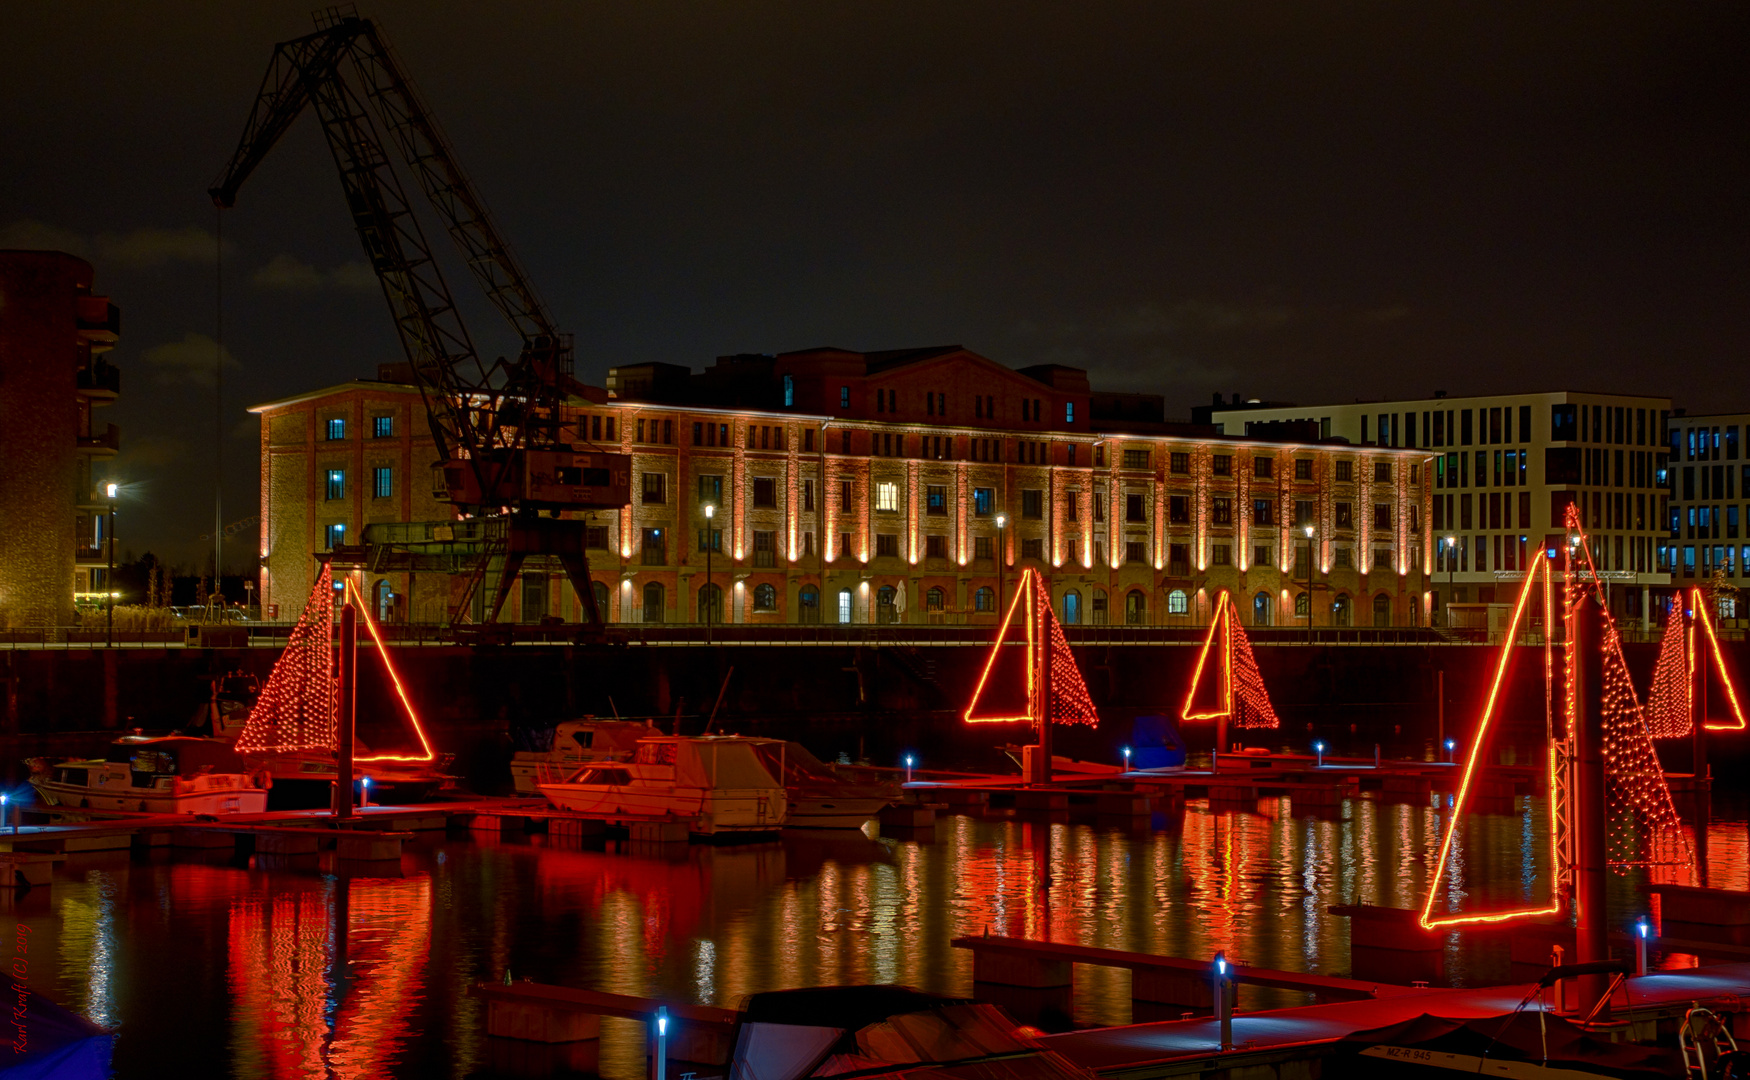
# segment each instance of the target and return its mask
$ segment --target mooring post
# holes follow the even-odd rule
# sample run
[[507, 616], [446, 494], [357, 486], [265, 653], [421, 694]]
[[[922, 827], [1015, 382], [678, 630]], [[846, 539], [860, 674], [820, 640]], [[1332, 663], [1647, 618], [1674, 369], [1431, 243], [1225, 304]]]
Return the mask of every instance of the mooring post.
[[1223, 952], [1216, 952], [1212, 967], [1212, 992], [1214, 1009], [1219, 1028], [1220, 1049], [1225, 1051], [1233, 1048], [1232, 1025], [1232, 1004], [1230, 994], [1232, 979], [1229, 962]]
[[353, 810], [352, 789], [356, 707], [357, 612], [350, 600], [342, 607], [340, 625], [337, 769], [332, 802], [332, 816], [337, 819], [351, 818]]
[[[1604, 619], [1594, 600], [1589, 595], [1576, 606], [1569, 633], [1573, 634], [1573, 684], [1576, 688], [1575, 749], [1572, 816], [1575, 833], [1576, 962], [1581, 964], [1608, 960], [1606, 897], [1605, 791], [1603, 709], [1603, 665]], [[1578, 981], [1578, 1008], [1585, 1015], [1606, 995], [1608, 975], [1582, 975]], [[1608, 1002], [1604, 1002], [1602, 1016], [1608, 1014]]]

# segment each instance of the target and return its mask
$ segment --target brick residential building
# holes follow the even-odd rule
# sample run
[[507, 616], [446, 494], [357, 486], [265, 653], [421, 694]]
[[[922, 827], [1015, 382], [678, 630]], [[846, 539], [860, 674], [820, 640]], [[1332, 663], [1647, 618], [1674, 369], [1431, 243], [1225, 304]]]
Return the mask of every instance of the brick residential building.
[[93, 294], [94, 271], [88, 262], [63, 252], [0, 250], [0, 456], [15, 464], [0, 477], [0, 505], [6, 506], [7, 528], [0, 535], [0, 625], [23, 628], [60, 627], [72, 624], [76, 597], [92, 605], [108, 589], [109, 500], [105, 496], [106, 465], [119, 451], [119, 431], [115, 424], [99, 424], [95, 410], [115, 400], [119, 392], [119, 371], [102, 357], [119, 338], [119, 310], [107, 297]]
[[[588, 514], [591, 572], [601, 610], [610, 622], [699, 622], [716, 604], [730, 623], [994, 622], [1023, 568], [1041, 571], [1064, 622], [1190, 625], [1207, 620], [1217, 591], [1230, 590], [1253, 625], [1373, 625], [1424, 626], [1429, 595], [1428, 452], [1320, 441], [1292, 424], [1261, 437], [1219, 436], [1211, 428], [1165, 422], [1158, 396], [1094, 392], [1082, 370], [1052, 365], [1014, 371], [959, 347], [865, 354], [836, 349], [722, 358], [701, 373], [661, 363], [614, 368], [606, 403], [572, 402], [578, 440], [633, 455], [633, 502], [625, 510]], [[457, 521], [424, 490], [431, 449], [416, 391], [402, 384], [360, 381], [254, 407], [263, 420], [263, 597], [289, 619], [308, 588], [314, 553], [345, 537], [415, 550], [417, 567], [371, 571], [369, 557], [359, 573], [383, 613], [436, 622], [454, 605], [479, 522]], [[562, 575], [531, 565], [504, 618], [576, 620], [580, 606]], [[380, 446], [367, 424], [392, 412], [396, 418]], [[389, 496], [374, 495], [381, 468], [391, 469]], [[1309, 557], [1317, 599], [1306, 590]]]

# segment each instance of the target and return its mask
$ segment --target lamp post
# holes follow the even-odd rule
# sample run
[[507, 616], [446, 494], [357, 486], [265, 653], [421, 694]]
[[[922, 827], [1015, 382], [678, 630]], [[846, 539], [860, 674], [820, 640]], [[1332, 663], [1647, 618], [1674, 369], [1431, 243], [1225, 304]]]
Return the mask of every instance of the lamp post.
[[[1449, 582], [1448, 595], [1448, 611], [1454, 600], [1454, 581], [1456, 565], [1456, 537], [1450, 535], [1444, 538], [1444, 542], [1446, 549], [1446, 559], [1448, 563]], [[1449, 617], [1446, 621], [1449, 627], [1450, 623]]]
[[716, 539], [713, 526], [715, 506], [708, 503], [703, 509], [706, 518], [705, 545], [707, 560], [707, 579], [705, 595], [707, 601], [705, 615], [707, 644], [712, 644], [712, 626], [714, 610], [716, 605], [712, 579], [712, 562]]
[[1311, 523], [1304, 525], [1304, 531], [1308, 541], [1307, 564], [1307, 643], [1311, 645], [1313, 638], [1312, 604], [1313, 572], [1315, 560], [1313, 543], [1314, 527]]
[[998, 564], [998, 578], [999, 582], [997, 612], [997, 616], [1000, 621], [1004, 610], [1006, 536], [1005, 532], [1006, 516], [999, 513], [996, 518], [996, 522], [999, 532], [996, 557]]
[[109, 502], [108, 543], [108, 566], [105, 579], [106, 589], [106, 647], [113, 646], [113, 619], [115, 599], [115, 539], [116, 503], [118, 492], [118, 485], [112, 481], [106, 485], [106, 495]]

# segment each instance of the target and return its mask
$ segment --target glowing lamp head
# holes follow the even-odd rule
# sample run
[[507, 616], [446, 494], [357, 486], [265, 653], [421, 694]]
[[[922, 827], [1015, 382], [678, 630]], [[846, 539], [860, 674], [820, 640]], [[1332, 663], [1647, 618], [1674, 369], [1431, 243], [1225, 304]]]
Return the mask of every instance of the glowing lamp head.
[[1216, 974], [1220, 977], [1226, 978], [1228, 971], [1228, 963], [1223, 952], [1216, 952], [1214, 959], [1214, 966]]
[[999, 514], [996, 518], [996, 524], [999, 529], [1005, 527], [1006, 521], [1006, 515]]
[[1314, 533], [1314, 527], [1309, 524], [1304, 527], [1305, 534], [1310, 541]]
[[1647, 917], [1643, 915], [1637, 919], [1636, 928], [1638, 936], [1643, 939], [1647, 939], [1650, 935], [1650, 926]]
[[908, 753], [904, 758], [905, 765], [908, 769], [913, 767], [914, 763], [914, 756]]
[[1128, 761], [1132, 752], [1130, 747], [1127, 746], [1122, 748], [1121, 752], [1124, 758]]
[[1443, 539], [1445, 544], [1448, 548], [1455, 547], [1457, 542], [1455, 536], [1448, 536]]
[[667, 1011], [665, 1006], [659, 1008], [657, 1016], [657, 1030], [659, 1036], [666, 1036], [668, 1021]]
[[118, 484], [112, 482], [107, 484], [106, 489], [106, 494], [108, 498], [112, 499], [116, 498], [119, 490]]
[[1450, 751], [1456, 748], [1456, 740], [1449, 738], [1445, 740], [1445, 748]]
[[708, 503], [704, 508], [704, 513], [707, 519], [710, 520], [714, 518], [715, 506]]
[[1323, 753], [1325, 749], [1325, 745], [1322, 741], [1314, 742], [1314, 748], [1316, 752]]
[[5, 806], [9, 800], [9, 796], [5, 793], [0, 793], [0, 806]]

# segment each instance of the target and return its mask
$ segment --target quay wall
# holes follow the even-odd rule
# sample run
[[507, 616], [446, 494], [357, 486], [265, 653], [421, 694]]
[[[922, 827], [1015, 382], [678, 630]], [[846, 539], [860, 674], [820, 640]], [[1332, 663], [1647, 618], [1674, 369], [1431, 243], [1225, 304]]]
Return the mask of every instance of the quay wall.
[[[505, 779], [509, 752], [558, 720], [584, 714], [659, 717], [666, 728], [678, 713], [683, 732], [701, 731], [728, 676], [714, 730], [795, 737], [823, 756], [849, 755], [887, 763], [909, 749], [930, 765], [982, 769], [1003, 766], [994, 747], [1029, 740], [1023, 725], [965, 725], [958, 719], [982, 673], [989, 650], [964, 646], [541, 646], [399, 646], [391, 652], [411, 699], [439, 743], [482, 791]], [[1248, 744], [1303, 751], [1318, 737], [1335, 753], [1371, 754], [1377, 742], [1387, 756], [1434, 756], [1440, 712], [1436, 687], [1444, 672], [1446, 735], [1467, 737], [1490, 690], [1498, 648], [1466, 645], [1258, 645], [1254, 653], [1283, 726], [1276, 731], [1239, 733]], [[211, 677], [239, 669], [266, 679], [278, 652], [271, 649], [94, 649], [0, 650], [4, 769], [15, 770], [21, 756], [95, 749], [118, 730], [162, 731], [189, 723], [209, 697]], [[1076, 655], [1103, 721], [1100, 729], [1058, 728], [1058, 752], [1092, 760], [1116, 761], [1140, 714], [1178, 715], [1200, 654], [1197, 644], [1081, 646]], [[1504, 694], [1506, 723], [1496, 753], [1526, 754], [1543, 733], [1542, 651], [1520, 646]], [[390, 685], [373, 651], [361, 650], [360, 735], [373, 746], [386, 748], [403, 738]], [[992, 671], [989, 688], [1019, 702], [1020, 648]], [[1638, 686], [1646, 687], [1657, 646], [1624, 646]], [[1199, 724], [1184, 732], [1193, 752], [1210, 749], [1213, 729]]]

